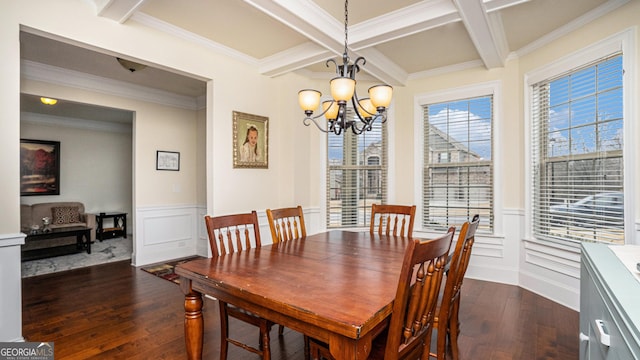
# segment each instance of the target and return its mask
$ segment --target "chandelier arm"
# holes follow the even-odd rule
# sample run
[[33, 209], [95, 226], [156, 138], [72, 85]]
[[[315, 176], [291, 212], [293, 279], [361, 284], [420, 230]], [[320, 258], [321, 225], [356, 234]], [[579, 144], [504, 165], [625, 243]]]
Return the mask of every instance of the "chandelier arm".
[[[356, 59], [353, 63], [350, 76], [351, 76], [351, 78], [355, 80], [355, 74], [359, 72], [360, 68], [360, 66], [364, 66], [366, 63], [366, 59], [363, 57], [361, 56], [357, 58]], [[361, 65], [359, 64], [361, 61]]]
[[[367, 126], [369, 132], [372, 128], [372, 125], [375, 120], [378, 116], [380, 114], [372, 114], [367, 111], [364, 107], [360, 107], [359, 104], [359, 99], [358, 99], [356, 91], [354, 89], [354, 94], [351, 100], [352, 100], [352, 106], [354, 107], [356, 115], [361, 122], [365, 124], [366, 128]], [[367, 120], [361, 116], [359, 111], [358, 110], [358, 109], [362, 109], [367, 114], [371, 115], [371, 120]], [[386, 122], [386, 117], [385, 120]]]
[[309, 121], [313, 122], [319, 130], [325, 133], [327, 133], [331, 130], [329, 129], [326, 130], [321, 127], [315, 119], [319, 117], [318, 115], [317, 117], [310, 118], [312, 117], [307, 117], [304, 119], [303, 120], [303, 124], [306, 126], [310, 126], [310, 122]]
[[368, 131], [371, 130], [370, 127], [367, 122], [364, 123], [362, 127], [363, 128], [358, 128], [355, 122], [354, 121], [351, 125], [352, 132], [357, 135], [359, 135], [363, 133], [364, 131]]
[[341, 126], [336, 126], [337, 124], [337, 120], [335, 120], [330, 122], [330, 131], [332, 131], [335, 135], [339, 135], [342, 133], [343, 127]]
[[354, 111], [359, 120], [366, 125], [368, 122], [361, 116], [359, 111], [358, 111], [360, 107], [359, 105], [359, 101], [357, 97], [356, 91], [354, 89], [354, 93], [351, 99], [352, 103], [352, 105], [355, 111]]
[[333, 63], [335, 70], [338, 75], [340, 75], [339, 66], [335, 60], [336, 59], [328, 59], [325, 64], [326, 67], [330, 67], [329, 64], [329, 63]]
[[330, 109], [331, 106], [334, 102], [335, 104], [335, 100], [329, 100], [331, 101], [331, 105], [329, 107], [328, 105], [324, 111], [323, 109], [323, 112], [314, 117], [308, 116], [305, 117], [304, 122], [305, 120], [305, 125], [307, 124], [306, 121], [309, 120], [313, 120], [325, 115]]

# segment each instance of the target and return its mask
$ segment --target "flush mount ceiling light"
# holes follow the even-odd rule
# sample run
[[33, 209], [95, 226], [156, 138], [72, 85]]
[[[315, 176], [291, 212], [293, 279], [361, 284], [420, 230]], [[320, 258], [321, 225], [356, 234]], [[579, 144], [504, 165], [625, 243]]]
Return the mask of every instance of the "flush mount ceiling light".
[[41, 97], [40, 100], [43, 104], [48, 105], [54, 105], [56, 104], [58, 100], [56, 99], [44, 97]]
[[[347, 52], [348, 46], [348, 0], [345, 0], [345, 20], [344, 24], [345, 34], [344, 52], [342, 56], [343, 65], [338, 65], [334, 59], [330, 59], [326, 63], [327, 68], [331, 61], [336, 68], [337, 76], [330, 81], [331, 94], [333, 99], [322, 102], [322, 113], [312, 118], [313, 113], [320, 105], [321, 92], [311, 89], [306, 89], [299, 91], [298, 96], [299, 103], [305, 114], [303, 122], [308, 127], [311, 120], [322, 132], [332, 132], [338, 135], [343, 131], [350, 128], [354, 134], [360, 134], [371, 129], [376, 119], [380, 119], [382, 123], [386, 122], [387, 116], [386, 111], [391, 101], [393, 89], [390, 85], [383, 84], [370, 87], [368, 91], [369, 97], [358, 99], [355, 89], [356, 82], [355, 75], [366, 62], [365, 57], [357, 57], [355, 61], [351, 62]], [[358, 120], [354, 117], [347, 119], [347, 103], [350, 98]], [[324, 128], [315, 120], [324, 115], [328, 122], [327, 129]]]
[[116, 57], [117, 60], [120, 65], [131, 72], [133, 72], [141, 70], [147, 67], [147, 65], [142, 64]]

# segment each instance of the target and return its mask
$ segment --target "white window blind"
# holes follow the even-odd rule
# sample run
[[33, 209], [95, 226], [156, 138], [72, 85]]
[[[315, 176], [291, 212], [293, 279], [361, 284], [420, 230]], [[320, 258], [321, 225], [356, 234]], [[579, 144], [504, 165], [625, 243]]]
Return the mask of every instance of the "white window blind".
[[441, 230], [453, 225], [460, 225], [476, 214], [480, 214], [481, 220], [479, 231], [493, 232], [493, 173], [492, 150], [493, 95], [424, 105], [424, 131], [423, 200], [423, 226], [430, 229]]
[[[377, 120], [374, 124], [372, 130], [358, 135], [353, 134], [351, 130], [347, 130], [340, 135], [328, 133], [327, 138], [328, 159], [327, 164], [327, 227], [331, 228], [350, 227], [364, 227], [369, 226], [372, 203], [381, 204], [386, 203], [387, 183], [387, 154], [386, 125]], [[348, 108], [349, 116], [355, 116], [352, 109]]]
[[574, 241], [596, 241], [610, 243], [624, 243], [623, 146], [623, 79], [622, 54], [616, 54], [555, 77], [532, 85], [532, 173], [533, 194], [532, 198], [533, 232], [536, 237], [549, 240]]

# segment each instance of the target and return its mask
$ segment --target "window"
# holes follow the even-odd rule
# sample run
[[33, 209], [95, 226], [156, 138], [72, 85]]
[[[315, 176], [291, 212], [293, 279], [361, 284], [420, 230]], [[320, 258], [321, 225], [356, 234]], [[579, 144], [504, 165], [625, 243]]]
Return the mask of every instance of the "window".
[[532, 231], [536, 237], [550, 240], [597, 241], [611, 243], [624, 243], [624, 205], [623, 126], [623, 56], [617, 53], [562, 74], [533, 84], [531, 88], [532, 150]]
[[[328, 133], [327, 138], [328, 159], [327, 164], [327, 228], [352, 227], [365, 227], [369, 225], [372, 203], [380, 204], [386, 201], [387, 156], [386, 133], [386, 125], [376, 121], [372, 130], [356, 135], [349, 130], [339, 135]], [[353, 115], [353, 109], [348, 109], [349, 113]]]
[[488, 232], [493, 232], [493, 178], [492, 145], [493, 95], [456, 100], [423, 105], [424, 136], [423, 190], [422, 198], [423, 204], [423, 214], [422, 223], [425, 228], [438, 230], [467, 221], [475, 214], [479, 214], [481, 218], [480, 230]]

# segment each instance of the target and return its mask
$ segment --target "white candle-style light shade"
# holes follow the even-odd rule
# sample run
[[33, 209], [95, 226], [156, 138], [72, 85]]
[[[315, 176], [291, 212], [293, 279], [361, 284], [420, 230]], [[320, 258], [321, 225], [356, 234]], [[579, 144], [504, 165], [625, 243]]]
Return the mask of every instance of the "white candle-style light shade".
[[371, 103], [377, 108], [383, 107], [388, 108], [391, 102], [392, 98], [393, 88], [388, 85], [377, 85], [370, 87], [368, 91], [371, 101]]
[[322, 104], [324, 115], [327, 120], [334, 120], [338, 117], [339, 107], [336, 101], [327, 100], [329, 101], [324, 101]]
[[298, 92], [298, 99], [300, 107], [306, 112], [312, 112], [316, 110], [320, 104], [320, 98], [322, 94], [319, 91], [311, 89], [305, 89]]
[[331, 94], [333, 99], [336, 101], [347, 101], [351, 99], [354, 93], [356, 81], [353, 79], [346, 77], [337, 77], [332, 79], [330, 83]]
[[359, 103], [358, 112], [362, 118], [370, 118], [376, 115], [377, 111], [376, 107], [374, 107], [370, 99], [371, 98], [361, 98], [363, 99], [359, 99]]

